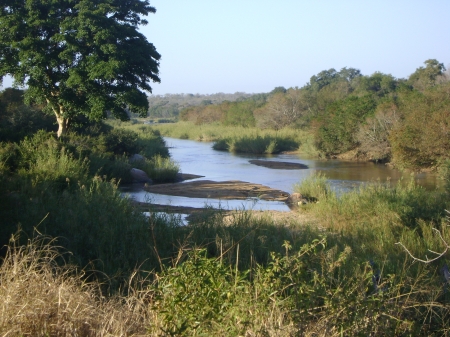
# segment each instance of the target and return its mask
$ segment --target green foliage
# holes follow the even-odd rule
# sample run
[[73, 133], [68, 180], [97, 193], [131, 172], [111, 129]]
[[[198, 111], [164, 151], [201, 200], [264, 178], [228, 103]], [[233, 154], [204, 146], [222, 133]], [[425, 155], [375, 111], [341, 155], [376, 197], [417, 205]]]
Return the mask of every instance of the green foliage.
[[16, 170], [19, 164], [19, 149], [17, 144], [13, 143], [6, 143], [0, 142], [0, 171], [2, 174], [6, 174], [6, 172], [10, 172]]
[[272, 95], [278, 93], [284, 93], [282, 94], [286, 93], [287, 89], [286, 88], [282, 86], [277, 86], [279, 87], [276, 87], [268, 94]]
[[128, 159], [125, 155], [121, 156], [112, 156], [108, 154], [94, 153], [89, 156], [89, 172], [90, 176], [98, 176], [102, 177], [106, 180], [110, 180], [114, 179], [121, 183], [132, 183], [132, 178], [130, 171], [132, 167]]
[[450, 128], [450, 112], [448, 108], [450, 101], [449, 95], [450, 85], [447, 83], [425, 91], [422, 93], [415, 91], [403, 91], [399, 97], [400, 110], [403, 118], [399, 124], [391, 134], [389, 138], [392, 148], [393, 161], [399, 166], [415, 169], [419, 169], [423, 167], [436, 167], [440, 161], [444, 160], [449, 158], [450, 150], [450, 138], [447, 130]]
[[[337, 196], [330, 188], [323, 175], [318, 175], [303, 181], [295, 187], [295, 191], [309, 197], [315, 197], [319, 202], [302, 206], [302, 211], [312, 214], [327, 226], [331, 232], [340, 233], [359, 256], [365, 256], [367, 260], [373, 259], [373, 256], [387, 257], [386, 268], [393, 272], [402, 266], [403, 257], [399, 256], [395, 244], [401, 239], [411, 250], [415, 255], [422, 256], [427, 253], [427, 248], [439, 252], [442, 246], [438, 238], [432, 234], [431, 227], [441, 228], [441, 224], [445, 217], [444, 210], [450, 206], [448, 197], [444, 191], [435, 190], [429, 191], [418, 185], [413, 180], [400, 182], [393, 187], [388, 183], [374, 182]], [[348, 240], [353, 240], [364, 244], [353, 246]], [[444, 231], [445, 240], [450, 240], [450, 235], [449, 231]]]
[[150, 159], [146, 159], [142, 161], [137, 161], [133, 163], [133, 167], [143, 170], [151, 178], [153, 182], [158, 183], [163, 183], [174, 182], [177, 180], [180, 169], [179, 165], [169, 158], [159, 155], [155, 155]]
[[301, 182], [294, 185], [294, 191], [301, 194], [304, 198], [314, 200], [312, 199], [323, 200], [327, 200], [327, 198], [331, 198], [335, 197], [332, 192], [327, 180], [327, 178], [324, 174], [319, 172], [306, 179], [302, 180]]
[[114, 128], [113, 130], [105, 135], [105, 141], [107, 149], [115, 154], [120, 155], [126, 155], [128, 156], [139, 152], [138, 141], [138, 134], [132, 131], [127, 130], [120, 128]]
[[374, 94], [375, 96], [382, 97], [386, 95], [395, 91], [397, 85], [397, 81], [392, 75], [384, 74], [380, 72], [376, 72], [369, 76], [362, 76], [356, 81], [355, 86], [355, 91], [360, 94], [364, 95], [369, 94]]
[[[158, 282], [150, 288], [155, 297], [153, 309], [157, 314], [157, 322], [149, 329], [153, 333], [181, 336], [196, 335], [244, 335], [245, 331], [252, 334], [290, 336], [300, 334], [354, 335], [401, 336], [407, 334], [426, 336], [431, 332], [449, 328], [444, 317], [450, 316], [442, 298], [444, 292], [429, 268], [412, 268], [404, 265], [396, 274], [387, 274], [374, 262], [362, 262], [349, 246], [329, 246], [327, 238], [317, 238], [295, 250], [288, 242], [283, 243], [284, 253], [271, 253], [270, 263], [259, 265], [241, 272], [218, 259], [209, 259], [204, 249], [195, 250], [187, 255], [183, 262], [157, 275]], [[279, 320], [275, 326], [269, 318], [276, 316]], [[422, 320], [424, 315], [428, 316], [426, 325]]]
[[325, 87], [337, 82], [347, 82], [351, 83], [353, 80], [357, 79], [361, 76], [360, 70], [352, 68], [348, 68], [344, 67], [338, 72], [332, 68], [328, 70], [324, 70], [316, 75], [312, 76], [307, 86], [308, 88], [315, 92], [319, 91]]
[[[159, 276], [160, 280], [156, 289], [156, 305], [154, 309], [161, 314], [164, 325], [161, 329], [165, 334], [174, 336], [195, 334], [200, 335], [207, 334], [219, 328], [222, 334], [238, 335], [241, 329], [235, 325], [238, 320], [242, 320], [241, 312], [237, 306], [242, 299], [238, 294], [245, 294], [250, 284], [244, 280], [242, 275], [236, 274], [228, 267], [215, 260], [206, 258], [206, 250], [195, 250], [187, 256], [185, 262], [176, 267], [168, 268], [163, 274]], [[235, 322], [233, 322], [232, 314], [236, 315]]]
[[444, 182], [443, 183], [444, 187], [447, 192], [450, 193], [450, 159], [444, 159], [439, 165], [439, 169], [438, 171], [440, 179]]
[[293, 140], [288, 138], [265, 136], [256, 135], [252, 137], [250, 136], [235, 137], [231, 138], [221, 139], [217, 141], [213, 144], [213, 149], [218, 150], [240, 153], [269, 154], [279, 153], [283, 151], [298, 150], [299, 144]]
[[148, 23], [140, 17], [156, 11], [146, 2], [135, 0], [124, 3], [104, 1], [98, 5], [85, 1], [74, 3], [70, 1], [46, 2], [38, 5], [11, 0], [0, 12], [0, 77], [11, 74], [16, 84], [28, 86], [26, 97], [47, 106], [48, 110], [55, 114], [59, 125], [58, 136], [65, 133], [71, 119], [76, 115], [83, 114], [94, 120], [105, 118], [107, 110], [118, 118], [128, 119], [127, 109], [145, 115], [148, 109], [148, 102], [144, 91], [151, 91], [148, 81], [159, 82], [158, 71], [160, 57], [155, 48], [138, 30], [139, 26]]
[[357, 141], [354, 136], [359, 125], [364, 119], [372, 114], [376, 107], [376, 103], [371, 96], [365, 96], [361, 97], [351, 96], [350, 97], [332, 104], [327, 107], [327, 115], [322, 117], [321, 124], [317, 132], [316, 141], [318, 149], [328, 156], [351, 150], [357, 146]]
[[111, 277], [115, 275], [120, 278], [127, 274], [147, 258], [148, 246], [150, 235], [144, 216], [133, 208], [129, 201], [122, 197], [114, 184], [95, 179], [80, 185], [75, 181], [66, 183], [75, 186], [61, 193], [47, 185], [31, 186], [23, 182], [15, 197], [15, 209], [8, 219], [2, 219], [1, 239], [5, 240], [15, 231], [19, 222], [26, 236], [31, 237], [35, 226], [39, 232], [58, 238], [58, 243], [72, 252], [71, 260], [79, 266], [83, 267], [91, 263], [94, 270], [104, 272]]
[[255, 127], [255, 120], [253, 115], [253, 111], [257, 108], [256, 102], [247, 100], [246, 101], [231, 103], [228, 108], [226, 112], [223, 124], [232, 126]]
[[408, 83], [418, 90], [423, 91], [432, 87], [439, 83], [440, 78], [442, 77], [443, 73], [446, 69], [443, 63], [439, 63], [436, 59], [430, 59], [423, 62], [427, 67], [421, 67], [417, 68], [415, 72], [411, 74], [408, 80]]
[[8, 88], [1, 92], [0, 93], [0, 141], [6, 141], [17, 142], [31, 135], [39, 130], [51, 131], [55, 129], [54, 124], [54, 119], [47, 115], [35, 106], [26, 106], [23, 99], [24, 91], [16, 89]]

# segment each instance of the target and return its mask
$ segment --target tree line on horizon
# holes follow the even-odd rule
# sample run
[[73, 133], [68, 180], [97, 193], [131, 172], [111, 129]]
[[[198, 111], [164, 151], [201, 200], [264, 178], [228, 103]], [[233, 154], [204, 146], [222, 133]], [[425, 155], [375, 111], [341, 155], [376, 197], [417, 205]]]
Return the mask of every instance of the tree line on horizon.
[[297, 87], [289, 88], [277, 87], [269, 93], [257, 94], [234, 102], [226, 101], [216, 104], [202, 104], [188, 107], [180, 110], [179, 119], [197, 124], [219, 123], [225, 126], [240, 126], [279, 130], [286, 127], [309, 130], [313, 133], [316, 147], [324, 157], [331, 158], [347, 153], [351, 153], [350, 157], [381, 162], [392, 162], [399, 167], [415, 169], [432, 168], [440, 165], [441, 161], [450, 158], [450, 75], [443, 64], [434, 59], [429, 59], [406, 79], [398, 79], [389, 74], [377, 72], [371, 75], [362, 75], [360, 70], [352, 68], [342, 68], [339, 72], [334, 69], [325, 70], [311, 77], [309, 82], [301, 88]]
[[[203, 95], [185, 94], [157, 95], [149, 97], [150, 112], [154, 112], [153, 117], [157, 116], [157, 111], [163, 107], [172, 107], [172, 114], [167, 109], [162, 117], [172, 117], [178, 115], [178, 119], [198, 124], [219, 124], [225, 126], [239, 126], [278, 130], [287, 127], [311, 132], [317, 149], [323, 157], [332, 158], [344, 155], [350, 159], [370, 160], [376, 162], [390, 162], [401, 168], [420, 169], [440, 167], [445, 160], [450, 160], [450, 76], [443, 64], [433, 59], [424, 62], [424, 66], [420, 67], [406, 79], [396, 79], [392, 75], [379, 72], [369, 75], [362, 75], [358, 69], [348, 68], [324, 70], [313, 76], [305, 86], [292, 88], [276, 87], [270, 93], [250, 94], [243, 93]], [[36, 129], [54, 130], [54, 120], [44, 113], [41, 105], [24, 105], [24, 91], [7, 87], [0, 95], [0, 134], [19, 140]], [[72, 120], [75, 125], [82, 125], [89, 122], [82, 115]]]

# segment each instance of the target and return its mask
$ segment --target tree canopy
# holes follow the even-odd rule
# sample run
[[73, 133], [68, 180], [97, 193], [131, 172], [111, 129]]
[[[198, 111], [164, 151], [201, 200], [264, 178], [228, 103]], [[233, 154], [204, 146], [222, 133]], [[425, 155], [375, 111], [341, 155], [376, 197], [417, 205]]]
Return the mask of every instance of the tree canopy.
[[0, 11], [0, 79], [7, 74], [12, 76], [16, 85], [27, 87], [26, 96], [27, 101], [46, 104], [47, 111], [55, 114], [59, 125], [58, 136], [64, 133], [73, 117], [81, 113], [94, 121], [105, 118], [108, 112], [120, 119], [128, 119], [127, 111], [145, 115], [148, 109], [148, 103], [145, 91], [151, 92], [150, 81], [159, 82], [158, 72], [160, 55], [152, 43], [148, 42], [145, 36], [138, 31], [139, 26], [148, 22], [140, 17], [156, 12], [147, 0], [6, 0]]
[[409, 76], [408, 81], [412, 86], [420, 91], [424, 91], [424, 90], [432, 87], [439, 83], [439, 79], [441, 78], [444, 73], [446, 69], [443, 63], [439, 63], [436, 59], [431, 59], [424, 61], [425, 67], [421, 67], [417, 68], [415, 72]]

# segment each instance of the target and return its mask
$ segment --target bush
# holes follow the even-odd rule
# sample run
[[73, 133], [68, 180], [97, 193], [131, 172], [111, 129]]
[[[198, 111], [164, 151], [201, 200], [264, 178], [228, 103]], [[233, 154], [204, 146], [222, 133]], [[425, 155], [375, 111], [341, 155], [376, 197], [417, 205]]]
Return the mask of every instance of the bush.
[[450, 127], [450, 111], [448, 108], [450, 101], [449, 93], [450, 89], [450, 84], [446, 84], [428, 90], [423, 93], [404, 91], [399, 97], [400, 107], [403, 117], [400, 123], [391, 133], [389, 138], [392, 148], [393, 161], [398, 166], [412, 169], [435, 168], [441, 160], [450, 159], [450, 138], [447, 131]]
[[376, 107], [376, 102], [370, 95], [361, 97], [351, 96], [327, 106], [326, 113], [320, 122], [321, 126], [317, 129], [316, 142], [318, 149], [328, 156], [345, 152], [357, 147], [356, 132], [360, 124], [364, 121], [366, 117], [372, 115]]
[[448, 159], [441, 161], [441, 162], [438, 169], [439, 176], [442, 181], [443, 181], [443, 185], [448, 194], [449, 192], [450, 194], [450, 159]]
[[36, 106], [28, 106], [24, 104], [23, 96], [24, 92], [18, 89], [8, 88], [1, 92], [0, 93], [0, 141], [18, 142], [28, 136], [31, 136], [39, 130], [52, 131], [56, 130], [54, 117], [45, 113]]
[[15, 171], [19, 165], [20, 158], [18, 145], [14, 143], [6, 143], [0, 142], [0, 172], [8, 172]]
[[268, 135], [262, 136], [257, 135], [255, 136], [232, 137], [219, 140], [213, 144], [213, 149], [218, 150], [240, 153], [267, 154], [272, 154], [279, 153], [283, 151], [295, 150], [298, 149], [299, 145], [296, 141], [286, 138], [274, 137]]
[[133, 161], [132, 166], [143, 171], [156, 183], [174, 182], [178, 179], [178, 175], [180, 171], [179, 165], [171, 159], [158, 154], [149, 159], [139, 160]]
[[138, 142], [138, 134], [135, 132], [127, 130], [120, 128], [115, 128], [105, 135], [105, 140], [108, 151], [110, 151], [117, 155], [124, 155], [124, 154], [128, 156], [140, 152], [140, 148]]

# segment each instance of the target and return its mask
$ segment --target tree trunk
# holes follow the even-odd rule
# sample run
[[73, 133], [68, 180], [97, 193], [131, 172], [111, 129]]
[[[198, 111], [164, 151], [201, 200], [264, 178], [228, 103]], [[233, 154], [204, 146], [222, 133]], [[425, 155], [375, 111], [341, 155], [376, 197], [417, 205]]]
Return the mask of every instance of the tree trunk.
[[[57, 121], [59, 128], [58, 126], [57, 137], [59, 138], [67, 132], [69, 122], [69, 118], [65, 117], [64, 116], [64, 110], [63, 106], [59, 105], [58, 109], [53, 106], [53, 110], [56, 116]], [[48, 104], [51, 101], [47, 100]]]
[[59, 116], [57, 116], [58, 126], [57, 137], [60, 138], [62, 134], [63, 135], [66, 134], [68, 127], [69, 120], [70, 119]]

